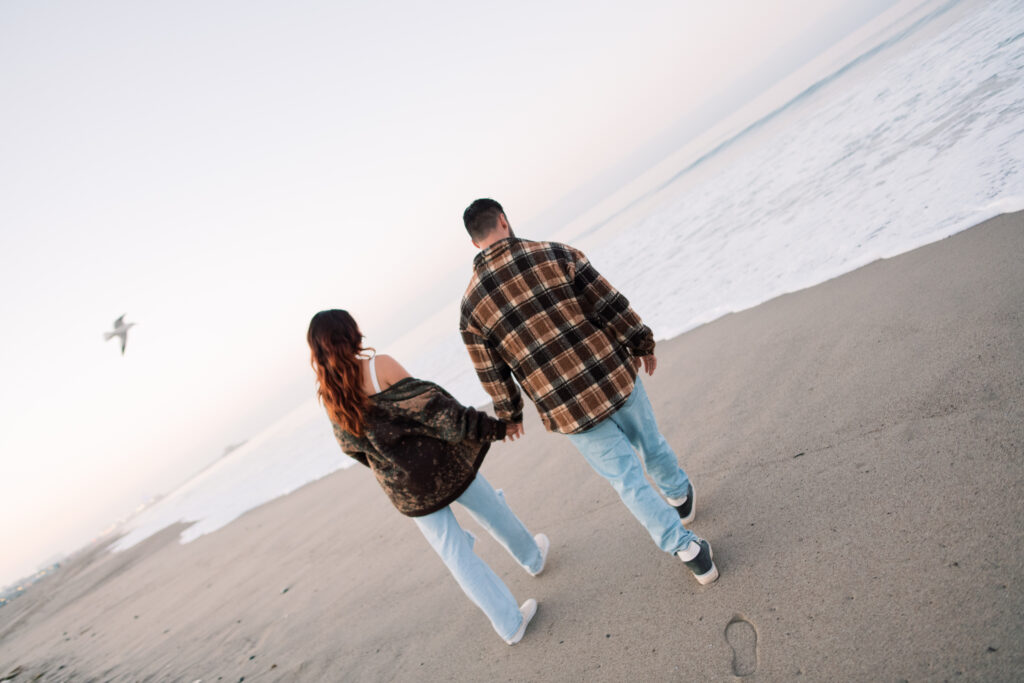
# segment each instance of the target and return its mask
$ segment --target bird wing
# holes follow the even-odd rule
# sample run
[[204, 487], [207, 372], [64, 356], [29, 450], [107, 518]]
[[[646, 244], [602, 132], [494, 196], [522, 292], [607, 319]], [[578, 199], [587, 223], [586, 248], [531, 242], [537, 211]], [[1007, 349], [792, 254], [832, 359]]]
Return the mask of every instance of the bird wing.
[[115, 320], [112, 326], [116, 329], [122, 325], [123, 323], [123, 318], [124, 318], [126, 314], [123, 314]]
[[119, 335], [121, 339], [121, 352], [123, 356], [124, 354], [126, 345], [127, 333], [122, 331]]

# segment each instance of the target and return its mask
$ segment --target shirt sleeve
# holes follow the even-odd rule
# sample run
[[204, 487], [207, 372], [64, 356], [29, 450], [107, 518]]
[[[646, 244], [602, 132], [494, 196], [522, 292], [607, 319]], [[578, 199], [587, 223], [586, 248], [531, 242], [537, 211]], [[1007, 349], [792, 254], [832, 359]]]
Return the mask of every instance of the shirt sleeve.
[[367, 456], [358, 446], [351, 436], [332, 420], [332, 426], [335, 437], [344, 453], [364, 466], [369, 467]]
[[645, 356], [654, 352], [655, 343], [651, 329], [643, 323], [641, 319], [630, 306], [628, 299], [614, 288], [591, 264], [585, 255], [580, 251], [573, 249], [573, 261], [570, 274], [574, 291], [580, 300], [585, 313], [595, 316], [613, 336], [635, 356]]
[[464, 406], [448, 393], [439, 388], [433, 392], [422, 414], [423, 423], [431, 428], [437, 437], [445, 441], [456, 443], [466, 440], [481, 442], [498, 441], [506, 436], [506, 427], [505, 423], [471, 407]]
[[460, 331], [478, 377], [486, 392], [491, 396], [496, 416], [505, 422], [519, 424], [523, 419], [523, 401], [520, 391], [513, 378], [511, 370], [498, 353], [484, 338], [471, 329], [465, 328]]

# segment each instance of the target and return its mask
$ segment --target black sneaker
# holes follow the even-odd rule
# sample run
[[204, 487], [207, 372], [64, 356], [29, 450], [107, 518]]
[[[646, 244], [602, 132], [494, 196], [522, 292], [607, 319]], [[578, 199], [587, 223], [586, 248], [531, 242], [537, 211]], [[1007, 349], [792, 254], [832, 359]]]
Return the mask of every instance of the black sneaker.
[[[685, 525], [689, 524], [695, 519], [695, 495], [692, 483], [688, 485], [688, 490], [686, 500], [682, 503], [678, 505], [673, 505], [677, 511], [682, 523]], [[669, 499], [670, 504], [672, 504], [672, 499]]]
[[700, 546], [700, 550], [696, 556], [690, 560], [682, 560], [693, 573], [698, 582], [703, 585], [711, 583], [718, 579], [719, 575], [718, 570], [713, 561], [713, 556], [711, 548], [708, 542], [702, 539], [698, 539], [697, 542]]

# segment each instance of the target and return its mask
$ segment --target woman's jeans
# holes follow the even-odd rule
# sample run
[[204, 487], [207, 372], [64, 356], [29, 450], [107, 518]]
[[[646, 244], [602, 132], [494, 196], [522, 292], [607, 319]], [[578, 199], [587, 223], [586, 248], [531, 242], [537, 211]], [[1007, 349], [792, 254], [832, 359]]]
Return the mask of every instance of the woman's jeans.
[[[461, 528], [449, 506], [430, 514], [413, 518], [428, 541], [444, 562], [465, 593], [489, 618], [495, 631], [506, 640], [516, 633], [522, 621], [522, 617], [515, 599], [505, 584], [473, 550], [475, 536]], [[537, 543], [523, 524], [508, 506], [501, 491], [495, 491], [479, 472], [466, 491], [457, 500], [527, 571], [536, 572], [541, 568], [542, 559]]]
[[650, 403], [639, 377], [629, 398], [617, 411], [589, 430], [568, 436], [594, 470], [609, 481], [631, 513], [641, 522], [661, 549], [671, 554], [687, 546], [696, 536], [682, 525], [677, 511], [658, 495], [644, 476], [643, 466], [666, 497], [675, 498], [686, 496], [689, 489], [688, 477], [678, 464], [675, 454], [658, 429]]

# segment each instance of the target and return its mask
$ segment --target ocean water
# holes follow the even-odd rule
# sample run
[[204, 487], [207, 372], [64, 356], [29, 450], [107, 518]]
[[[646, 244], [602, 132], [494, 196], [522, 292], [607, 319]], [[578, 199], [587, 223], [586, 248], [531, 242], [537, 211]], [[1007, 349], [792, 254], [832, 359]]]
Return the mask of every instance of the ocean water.
[[[670, 338], [728, 313], [749, 308], [779, 295], [817, 284], [880, 258], [890, 257], [941, 239], [1000, 213], [1024, 209], [1024, 0], [928, 3], [914, 17], [864, 39], [853, 53], [770, 110], [748, 119], [738, 129], [669, 159], [669, 166], [619, 192], [618, 204], [605, 205], [563, 236], [585, 250], [598, 269], [628, 297], [659, 339]], [[337, 447], [322, 409], [311, 399], [273, 426], [127, 522], [113, 549], [124, 549], [177, 521], [196, 522], [181, 535], [183, 543], [223, 526], [246, 511], [352, 463]], [[457, 315], [454, 303], [409, 335], [405, 345], [421, 352], [401, 357], [412, 373], [442, 383], [466, 404], [481, 404], [488, 400], [477, 383], [455, 328]]]
[[324, 411], [313, 399], [299, 406], [272, 426], [214, 463], [169, 494], [131, 517], [119, 530], [122, 535], [110, 546], [115, 551], [127, 549], [162, 529], [178, 522], [195, 522], [181, 533], [180, 541], [184, 543], [224, 526], [249, 510], [342, 468], [356, 463], [340, 451]]

